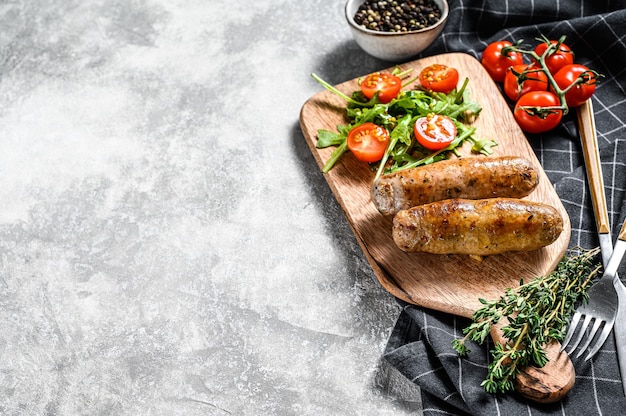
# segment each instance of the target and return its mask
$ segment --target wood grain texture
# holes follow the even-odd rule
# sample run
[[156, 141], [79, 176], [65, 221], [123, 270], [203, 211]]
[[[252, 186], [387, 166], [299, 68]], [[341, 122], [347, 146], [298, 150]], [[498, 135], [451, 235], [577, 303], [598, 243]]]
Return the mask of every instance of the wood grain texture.
[[[452, 255], [434, 255], [418, 253], [405, 253], [396, 247], [391, 236], [391, 218], [381, 215], [370, 200], [370, 189], [374, 175], [366, 164], [358, 161], [350, 154], [346, 154], [326, 176], [327, 182], [346, 215], [356, 237], [382, 286], [397, 298], [416, 305], [465, 317], [471, 317], [480, 306], [478, 298], [497, 299], [506, 288], [518, 286], [520, 278], [527, 280], [548, 273], [554, 269], [567, 250], [571, 231], [569, 218], [560, 200], [526, 138], [514, 120], [507, 103], [494, 83], [477, 60], [467, 54], [453, 53], [430, 57], [400, 65], [403, 70], [413, 68], [416, 75], [423, 67], [439, 62], [459, 69], [461, 81], [468, 76], [471, 98], [482, 105], [483, 110], [473, 125], [477, 128], [477, 136], [495, 139], [499, 145], [494, 148], [494, 155], [515, 155], [524, 157], [531, 161], [539, 172], [540, 180], [538, 186], [526, 199], [553, 205], [564, 218], [564, 230], [556, 242], [547, 247], [531, 252], [518, 252], [486, 257], [483, 261], [475, 261], [468, 256]], [[325, 89], [307, 100], [301, 109], [300, 122], [303, 134], [314, 157], [321, 169], [334, 148], [316, 149], [318, 129], [336, 130], [336, 126], [349, 122], [345, 117], [346, 102]], [[335, 87], [348, 95], [358, 88], [357, 78], [340, 84]], [[472, 153], [467, 143], [461, 152], [468, 157], [484, 157]]]
[[576, 112], [581, 139], [583, 153], [586, 163], [586, 169], [587, 175], [597, 228], [599, 234], [610, 234], [610, 227], [602, 171], [596, 134], [596, 128], [592, 100], [588, 99], [583, 104], [578, 107]]

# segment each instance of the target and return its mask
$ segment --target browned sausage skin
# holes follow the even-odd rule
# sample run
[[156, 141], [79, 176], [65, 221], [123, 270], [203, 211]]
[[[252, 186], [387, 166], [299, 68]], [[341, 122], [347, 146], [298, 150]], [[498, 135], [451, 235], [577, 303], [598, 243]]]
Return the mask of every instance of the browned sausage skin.
[[399, 248], [407, 252], [424, 252], [436, 254], [465, 254], [482, 256], [514, 251], [531, 251], [548, 245], [554, 242], [563, 230], [563, 219], [556, 209], [546, 204], [513, 198], [494, 198], [478, 200], [456, 199], [445, 200], [418, 206], [398, 212], [394, 218], [392, 234], [394, 241]]
[[451, 159], [390, 174], [382, 175], [372, 186], [371, 197], [378, 210], [385, 215], [392, 215], [401, 210], [410, 208], [414, 206], [451, 198], [478, 199], [499, 197], [520, 198], [530, 194], [538, 184], [538, 173], [529, 161], [523, 158], [514, 156], [504, 156], [502, 157], [472, 157]]

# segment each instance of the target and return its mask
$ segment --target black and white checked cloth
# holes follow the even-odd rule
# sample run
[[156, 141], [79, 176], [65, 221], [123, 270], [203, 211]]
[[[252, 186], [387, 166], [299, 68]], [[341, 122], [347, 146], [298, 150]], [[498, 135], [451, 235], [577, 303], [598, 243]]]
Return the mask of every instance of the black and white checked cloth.
[[[566, 34], [566, 42], [576, 54], [576, 62], [589, 66], [604, 75], [592, 99], [594, 108], [606, 195], [613, 235], [617, 234], [626, 216], [626, 1], [596, 0], [449, 0], [450, 16], [442, 36], [422, 56], [451, 52], [468, 52], [478, 58], [488, 43], [498, 40], [526, 40], [530, 43], [541, 34], [555, 40]], [[626, 415], [626, 399], [623, 394], [612, 335], [597, 356], [591, 362], [573, 358], [576, 371], [576, 384], [567, 397], [559, 403], [542, 405], [530, 402], [513, 393], [499, 396], [486, 394], [479, 383], [486, 377], [490, 345], [470, 345], [472, 352], [467, 359], [460, 359], [451, 346], [451, 340], [462, 337], [462, 329], [469, 325], [469, 320], [405, 304], [386, 347], [384, 359], [408, 379], [420, 386], [424, 415], [433, 415]], [[571, 246], [598, 247], [595, 224], [574, 112], [570, 112], [558, 128], [545, 134], [528, 137], [541, 163], [568, 211], [572, 225]], [[621, 278], [626, 282], [626, 268], [620, 267]]]

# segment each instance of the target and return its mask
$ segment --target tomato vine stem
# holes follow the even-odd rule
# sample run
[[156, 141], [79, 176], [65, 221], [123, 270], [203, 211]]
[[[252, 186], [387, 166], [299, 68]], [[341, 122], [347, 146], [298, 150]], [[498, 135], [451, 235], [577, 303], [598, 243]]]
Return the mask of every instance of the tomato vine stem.
[[[566, 93], [580, 84], [585, 84], [590, 85], [590, 81], [595, 81], [602, 75], [590, 69], [579, 75], [571, 84], [564, 88], [559, 85], [556, 80], [553, 73], [549, 70], [546, 59], [559, 51], [567, 36], [563, 35], [557, 42], [551, 42], [545, 37], [536, 39], [547, 44], [547, 48], [540, 54], [536, 53], [535, 50], [523, 48], [521, 40], [510, 46], [507, 46], [502, 49], [502, 54], [504, 55], [516, 52], [529, 57], [534, 62], [539, 66], [541, 71], [546, 75], [550, 90], [558, 97], [560, 105], [560, 109], [564, 115], [568, 113], [570, 109], [566, 99]], [[539, 71], [535, 68], [531, 68], [516, 76], [523, 76], [527, 73]], [[537, 108], [537, 113], [540, 113], [539, 108]]]

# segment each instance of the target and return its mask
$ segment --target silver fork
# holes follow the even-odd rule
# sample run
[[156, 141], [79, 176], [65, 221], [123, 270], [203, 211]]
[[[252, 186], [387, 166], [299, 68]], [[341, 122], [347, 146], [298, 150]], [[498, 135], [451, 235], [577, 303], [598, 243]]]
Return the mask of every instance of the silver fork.
[[[580, 306], [576, 311], [573, 316], [565, 338], [562, 344], [562, 350], [567, 348], [567, 353], [571, 355], [580, 343], [585, 335], [587, 336], [576, 357], [580, 357], [585, 350], [589, 347], [600, 327], [603, 326], [602, 331], [591, 348], [584, 360], [589, 360], [601, 347], [608, 337], [614, 325], [618, 304], [617, 294], [613, 284], [614, 277], [621, 259], [616, 255], [612, 255], [612, 261], [610, 261], [601, 279], [592, 286], [588, 292], [588, 301]], [[577, 332], [578, 324], [583, 316], [584, 319], [578, 331], [576, 338], [570, 343], [574, 335]]]
[[[577, 108], [577, 117], [581, 140], [587, 171], [594, 171], [601, 174], [589, 177], [593, 205], [603, 265], [606, 269], [613, 250], [613, 245], [610, 230], [608, 211], [604, 189], [596, 132], [594, 112], [591, 98]], [[613, 329], [615, 340], [618, 362], [624, 395], [626, 395], [626, 288], [616, 273], [614, 283], [618, 298], [618, 307]]]
[[[610, 238], [610, 228], [597, 140], [596, 136], [594, 114], [591, 100], [588, 100], [578, 108], [577, 116], [587, 174], [599, 238], [605, 267], [608, 266], [608, 258], [612, 248], [612, 242]], [[585, 358], [587, 360], [593, 357], [600, 349], [608, 337], [614, 325], [618, 300], [616, 289], [612, 281], [604, 277], [589, 290], [589, 302], [579, 307], [573, 317], [561, 349], [565, 349], [575, 333], [578, 323], [583, 315], [585, 319], [576, 339], [569, 347], [568, 354], [574, 351], [580, 342], [590, 322], [595, 319], [592, 331], [576, 357], [581, 355], [589, 345], [600, 326], [604, 323], [603, 331]]]

